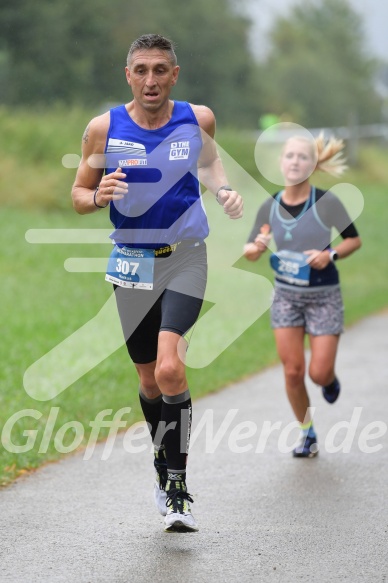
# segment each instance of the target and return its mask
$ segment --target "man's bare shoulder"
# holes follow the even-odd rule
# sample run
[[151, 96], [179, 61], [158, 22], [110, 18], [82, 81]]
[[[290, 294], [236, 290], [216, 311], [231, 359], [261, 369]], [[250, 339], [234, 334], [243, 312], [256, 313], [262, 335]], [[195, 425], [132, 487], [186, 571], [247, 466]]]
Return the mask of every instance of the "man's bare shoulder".
[[215, 133], [215, 127], [216, 123], [214, 114], [210, 108], [206, 106], [202, 105], [198, 105], [190, 104], [197, 119], [199, 125], [201, 129], [205, 131], [209, 136], [214, 137]]
[[108, 111], [101, 115], [94, 117], [88, 124], [85, 130], [83, 135], [82, 140], [84, 144], [89, 144], [91, 141], [96, 142], [101, 141], [105, 141], [109, 129], [110, 121], [110, 112]]

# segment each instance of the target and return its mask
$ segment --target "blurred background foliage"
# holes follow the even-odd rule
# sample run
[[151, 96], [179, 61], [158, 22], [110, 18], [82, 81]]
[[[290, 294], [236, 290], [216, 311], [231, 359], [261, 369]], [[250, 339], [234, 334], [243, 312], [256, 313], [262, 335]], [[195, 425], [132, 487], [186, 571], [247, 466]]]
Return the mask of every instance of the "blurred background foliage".
[[266, 59], [258, 63], [249, 47], [250, 19], [239, 11], [244, 0], [198, 0], [190, 2], [179, 0], [83, 0], [39, 0], [38, 4], [27, 0], [0, 0], [1, 37], [0, 42], [0, 104], [9, 106], [48, 107], [61, 104], [91, 108], [129, 100], [130, 96], [123, 72], [129, 44], [141, 34], [153, 32], [168, 36], [176, 43], [178, 59], [181, 69], [179, 82], [174, 91], [174, 98], [209, 105], [214, 111], [220, 125], [232, 127], [257, 128], [259, 117], [268, 111], [308, 127], [343, 125], [347, 123], [350, 111], [360, 124], [381, 121], [381, 100], [376, 91], [374, 79], [376, 64], [366, 52], [361, 18], [355, 13], [346, 0], [305, 0], [297, 3], [286, 18], [278, 18], [273, 27]]

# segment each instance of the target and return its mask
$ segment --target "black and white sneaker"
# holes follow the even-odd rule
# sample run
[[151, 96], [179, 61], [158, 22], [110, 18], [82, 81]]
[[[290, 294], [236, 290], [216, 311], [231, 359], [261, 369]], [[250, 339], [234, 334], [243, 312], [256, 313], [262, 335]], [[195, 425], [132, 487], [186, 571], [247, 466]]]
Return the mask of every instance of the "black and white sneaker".
[[165, 519], [165, 532], [178, 532], [182, 533], [199, 531], [190, 508], [190, 503], [193, 503], [193, 499], [187, 491], [186, 485], [184, 481], [179, 480], [173, 481], [168, 479], [166, 487], [167, 499], [166, 503], [167, 507], [167, 513]]

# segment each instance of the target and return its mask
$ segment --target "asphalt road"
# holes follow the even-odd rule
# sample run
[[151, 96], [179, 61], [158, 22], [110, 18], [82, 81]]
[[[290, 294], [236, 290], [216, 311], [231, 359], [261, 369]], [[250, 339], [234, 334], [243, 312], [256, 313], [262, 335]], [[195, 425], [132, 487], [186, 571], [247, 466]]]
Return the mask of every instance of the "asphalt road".
[[[275, 367], [194, 403], [194, 422], [188, 474], [189, 490], [196, 499], [192, 509], [201, 531], [191, 534], [167, 534], [163, 532], [163, 520], [154, 507], [152, 498], [153, 472], [149, 441], [138, 435], [143, 425], [138, 425], [108, 444], [112, 451], [107, 460], [103, 459], [106, 444], [99, 444], [89, 460], [83, 459], [83, 453], [73, 455], [59, 463], [49, 465], [0, 492], [0, 581], [16, 583], [70, 583], [239, 582], [388, 582], [388, 519], [387, 496], [388, 468], [388, 333], [388, 314], [383, 314], [363, 321], [345, 333], [341, 341], [337, 370], [343, 386], [342, 395], [335, 405], [326, 404], [317, 386], [310, 386], [321, 453], [314, 459], [293, 459], [289, 451], [298, 432], [290, 424], [293, 420], [284, 392], [281, 368]], [[134, 452], [146, 445], [146, 451]]]

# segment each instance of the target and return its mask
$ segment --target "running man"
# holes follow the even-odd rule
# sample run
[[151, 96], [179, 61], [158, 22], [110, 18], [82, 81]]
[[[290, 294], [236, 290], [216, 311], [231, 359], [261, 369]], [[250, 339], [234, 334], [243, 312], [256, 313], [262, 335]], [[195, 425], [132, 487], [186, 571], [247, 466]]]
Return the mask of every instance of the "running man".
[[125, 72], [133, 97], [131, 101], [91, 120], [85, 131], [82, 142], [82, 158], [72, 190], [74, 209], [81, 214], [92, 213], [108, 206], [114, 229], [111, 236], [114, 246], [109, 262], [106, 279], [113, 283], [122, 327], [129, 355], [135, 365], [139, 378], [140, 403], [151, 433], [155, 454], [156, 483], [154, 489], [155, 502], [161, 514], [165, 516], [165, 531], [198, 531], [190, 507], [191, 498], [186, 485], [186, 468], [192, 413], [192, 405], [186, 375], [184, 354], [187, 346], [182, 338], [197, 320], [202, 304], [207, 278], [206, 238], [210, 230], [202, 202], [199, 181], [213, 193], [229, 218], [238, 220], [242, 215], [243, 202], [239, 194], [230, 187], [213, 139], [215, 134], [215, 117], [208, 107], [170, 99], [170, 94], [178, 79], [179, 70], [173, 44], [170, 40], [156, 34], [147, 34], [134, 41], [129, 50]]

